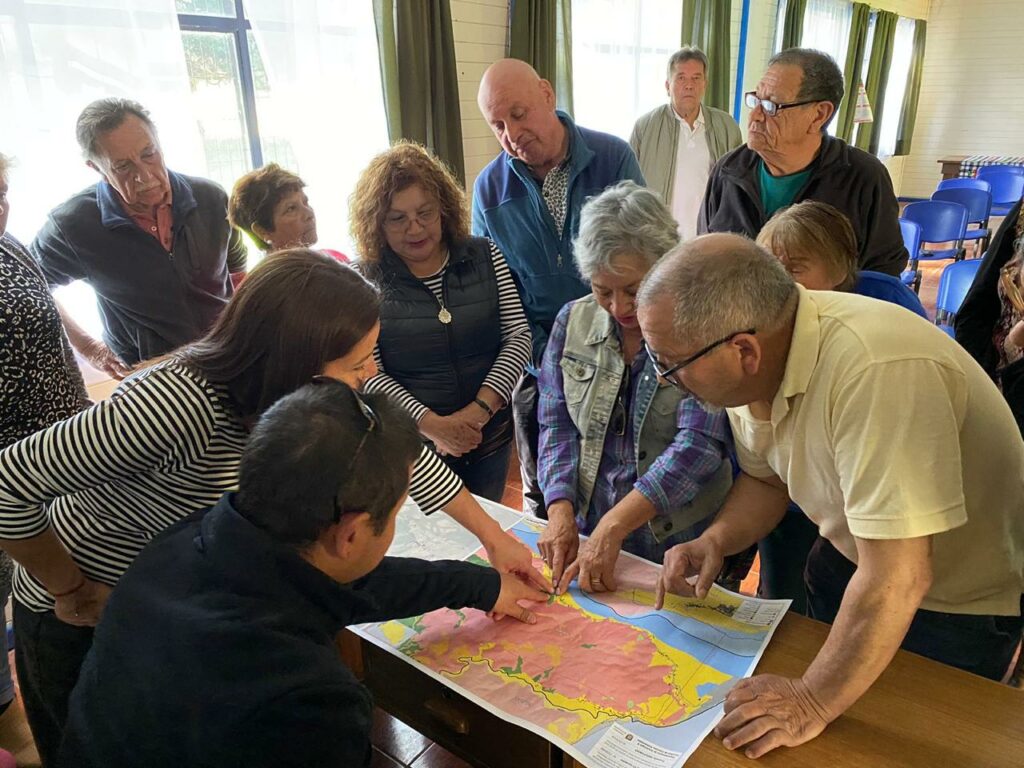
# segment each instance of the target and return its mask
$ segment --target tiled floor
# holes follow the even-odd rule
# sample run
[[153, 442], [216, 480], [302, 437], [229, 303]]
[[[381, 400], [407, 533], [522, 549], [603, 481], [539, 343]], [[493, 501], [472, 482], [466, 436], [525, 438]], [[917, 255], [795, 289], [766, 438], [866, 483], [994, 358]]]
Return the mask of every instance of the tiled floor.
[[469, 764], [382, 710], [375, 709], [372, 737], [374, 752], [371, 768], [468, 768]]

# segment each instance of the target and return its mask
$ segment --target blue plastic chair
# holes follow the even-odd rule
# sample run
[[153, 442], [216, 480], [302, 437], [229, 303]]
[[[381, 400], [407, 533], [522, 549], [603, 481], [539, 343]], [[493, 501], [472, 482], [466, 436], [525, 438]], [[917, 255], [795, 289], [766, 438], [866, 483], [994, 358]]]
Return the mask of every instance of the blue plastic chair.
[[990, 183], [993, 203], [991, 214], [997, 216], [1005, 216], [1024, 194], [1024, 168], [1017, 166], [982, 166], [978, 172], [978, 178]]
[[[964, 204], [934, 200], [908, 204], [904, 209], [902, 217], [918, 223], [921, 228], [922, 248], [918, 255], [918, 260], [936, 260], [953, 258], [958, 261], [964, 257], [963, 243], [967, 229], [968, 211]], [[955, 247], [933, 250], [926, 250], [924, 244], [953, 242]]]
[[1024, 165], [1014, 164], [993, 164], [989, 165], [980, 166], [977, 175], [982, 176], [982, 171], [989, 173], [994, 171], [1015, 173], [1019, 175], [1024, 175]]
[[991, 193], [991, 186], [989, 182], [979, 178], [959, 178], [944, 179], [939, 182], [937, 190], [966, 188], [967, 189], [979, 189]]
[[936, 322], [949, 336], [954, 337], [953, 321], [974, 281], [981, 264], [980, 258], [949, 264], [941, 273], [936, 302]]
[[[964, 187], [943, 188], [938, 189], [932, 196], [932, 200], [938, 200], [959, 203], [965, 206], [968, 210], [968, 225], [977, 224], [979, 228], [968, 228], [965, 233], [965, 240], [977, 243], [977, 255], [981, 254], [987, 246], [990, 236], [989, 221], [992, 205], [992, 197], [990, 191], [981, 189]], [[970, 181], [988, 186], [988, 182], [964, 179]]]
[[921, 274], [917, 268], [918, 260], [922, 242], [920, 225], [916, 222], [901, 218], [899, 222], [904, 245], [909, 255], [908, 267], [900, 275], [901, 282], [912, 289], [916, 293], [920, 290]]

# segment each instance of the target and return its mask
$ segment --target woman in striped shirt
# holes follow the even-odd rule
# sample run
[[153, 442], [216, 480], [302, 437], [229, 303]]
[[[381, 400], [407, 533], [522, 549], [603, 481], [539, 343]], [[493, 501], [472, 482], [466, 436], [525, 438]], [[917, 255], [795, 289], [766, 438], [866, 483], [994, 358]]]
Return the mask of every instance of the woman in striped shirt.
[[473, 492], [498, 502], [503, 494], [511, 456], [512, 420], [507, 404], [531, 352], [531, 337], [522, 304], [503, 254], [492, 241], [469, 235], [469, 218], [463, 189], [445, 166], [416, 143], [401, 142], [374, 158], [359, 179], [352, 201], [352, 227], [364, 272], [380, 286], [383, 294], [380, 341], [374, 354], [380, 373], [368, 382], [367, 389], [389, 393], [400, 400], [418, 421], [420, 430]]
[[[224, 492], [236, 488], [238, 463], [251, 426], [270, 404], [322, 373], [358, 389], [377, 372], [372, 355], [379, 330], [379, 293], [353, 269], [316, 252], [298, 249], [271, 256], [250, 273], [208, 335], [165, 361], [126, 379], [110, 399], [0, 451], [0, 545], [19, 563], [14, 582], [17, 653], [36, 671], [49, 719], [38, 732], [60, 735], [69, 695], [109, 590], [154, 535], [190, 514], [213, 505]], [[499, 528], [438, 458], [425, 448], [414, 469], [410, 493], [427, 514], [442, 508], [481, 539], [495, 567], [541, 582], [527, 549]]]

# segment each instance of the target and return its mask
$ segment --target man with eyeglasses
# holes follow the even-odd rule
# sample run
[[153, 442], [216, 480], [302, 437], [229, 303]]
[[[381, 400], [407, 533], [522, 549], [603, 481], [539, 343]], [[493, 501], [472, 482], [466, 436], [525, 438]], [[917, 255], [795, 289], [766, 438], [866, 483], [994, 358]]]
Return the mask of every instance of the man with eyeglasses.
[[722, 158], [713, 169], [704, 197], [698, 232], [735, 232], [754, 238], [775, 211], [805, 199], [829, 203], [848, 217], [857, 236], [859, 268], [899, 276], [909, 258], [900, 235], [898, 205], [887, 170], [877, 158], [825, 132], [842, 102], [844, 87], [842, 73], [832, 58], [818, 50], [795, 48], [775, 54], [755, 91], [746, 94], [745, 101], [749, 111], [747, 143]]
[[83, 280], [95, 291], [103, 328], [103, 339], [95, 339], [57, 302], [70, 342], [91, 365], [115, 378], [121, 378], [139, 363], [167, 353], [206, 334], [233, 293], [232, 276], [240, 277], [246, 270], [247, 252], [240, 233], [227, 222], [227, 195], [219, 185], [206, 179], [182, 175], [167, 169], [157, 131], [147, 109], [133, 100], [107, 97], [88, 104], [76, 120], [76, 136], [87, 165], [103, 177], [94, 185], [80, 191], [52, 211], [30, 247], [51, 288]]
[[524, 510], [536, 515], [544, 515], [543, 495], [537, 483], [536, 460], [539, 428], [537, 418], [537, 377], [554, 319], [564, 305], [590, 291], [578, 273], [573, 258], [573, 243], [579, 229], [580, 210], [586, 200], [619, 181], [631, 180], [642, 186], [646, 183], [632, 149], [619, 138], [577, 125], [567, 113], [557, 109], [553, 86], [524, 61], [503, 58], [485, 71], [478, 92], [478, 106], [504, 151], [483, 169], [475, 181], [472, 208], [472, 234], [492, 239], [503, 252], [518, 287], [532, 335], [533, 357], [512, 397], [516, 445], [522, 475]]
[[665, 88], [670, 101], [637, 118], [629, 141], [649, 186], [658, 192], [669, 207], [679, 225], [681, 239], [688, 240], [695, 236], [705, 188], [713, 165], [721, 156], [743, 144], [739, 126], [729, 113], [702, 103], [707, 84], [708, 61], [704, 52], [694, 47], [684, 47], [672, 54], [668, 62]]
[[799, 679], [763, 674], [740, 682], [725, 699], [725, 716], [715, 731], [727, 747], [757, 757], [779, 746], [795, 746], [815, 737], [872, 686], [900, 647], [994, 680], [1004, 677], [1021, 639], [1024, 580], [1024, 446], [1007, 405], [986, 373], [944, 332], [896, 305], [846, 293], [810, 291], [798, 286], [775, 258], [742, 236], [716, 233], [690, 241], [664, 257], [648, 276], [638, 295], [640, 325], [660, 375], [710, 405], [727, 409], [741, 471], [713, 524], [697, 539], [668, 550], [655, 604], [660, 608], [667, 593], [704, 597], [726, 556], [746, 548], [777, 526], [791, 498], [818, 527], [819, 535], [806, 562], [805, 579], [810, 616], [834, 625], [817, 657]]
[[126, 572], [106, 607], [73, 695], [58, 765], [79, 768], [193, 768], [221, 766], [321, 768], [370, 765], [373, 704], [369, 693], [339, 659], [334, 636], [347, 625], [416, 615], [442, 607], [469, 607], [530, 623], [537, 621], [523, 602], [545, 600], [547, 595], [515, 578], [469, 563], [386, 557], [422, 440], [411, 417], [384, 394], [360, 396], [339, 381], [323, 378], [277, 401], [256, 424], [240, 463], [238, 490], [154, 540]]

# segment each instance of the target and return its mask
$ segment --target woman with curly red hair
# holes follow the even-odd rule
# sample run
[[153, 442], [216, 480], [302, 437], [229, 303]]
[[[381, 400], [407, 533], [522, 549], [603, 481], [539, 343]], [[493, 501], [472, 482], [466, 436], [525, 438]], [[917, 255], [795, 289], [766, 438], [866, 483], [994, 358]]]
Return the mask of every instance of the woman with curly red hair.
[[401, 141], [373, 159], [360, 178], [350, 204], [352, 232], [365, 274], [382, 289], [381, 332], [375, 355], [381, 372], [367, 383], [367, 389], [387, 392], [398, 398], [417, 420], [420, 430], [474, 494], [498, 501], [502, 496], [511, 455], [512, 421], [507, 404], [531, 352], [531, 337], [518, 293], [501, 250], [490, 240], [471, 237], [464, 191], [448, 169], [422, 146]]

